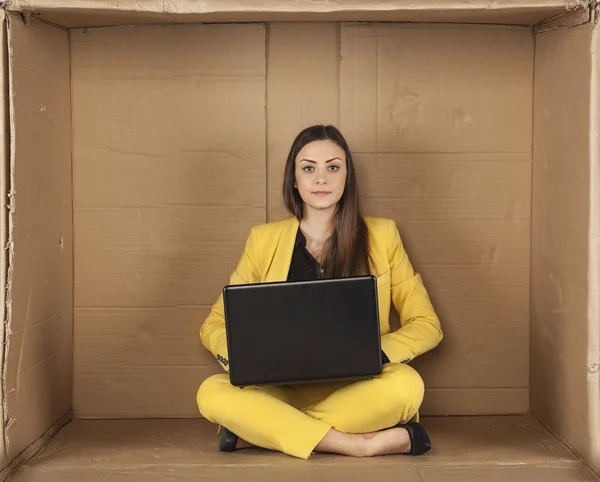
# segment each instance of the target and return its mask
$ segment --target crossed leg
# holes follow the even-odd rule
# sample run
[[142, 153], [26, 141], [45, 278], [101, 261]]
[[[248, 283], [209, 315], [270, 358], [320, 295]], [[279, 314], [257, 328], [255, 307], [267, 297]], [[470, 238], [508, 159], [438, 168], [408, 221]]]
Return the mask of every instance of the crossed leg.
[[306, 459], [315, 451], [340, 453], [345, 455], [364, 456], [388, 453], [401, 453], [407, 451], [408, 435], [404, 429], [382, 430], [412, 419], [418, 411], [424, 396], [423, 381], [415, 370], [405, 364], [385, 364], [382, 374], [372, 379], [343, 384], [331, 384], [321, 383], [293, 386], [273, 386], [247, 387], [242, 390], [231, 385], [227, 375], [216, 375], [206, 380], [199, 389], [197, 399], [199, 410], [210, 421], [226, 427], [244, 440], [254, 445]]

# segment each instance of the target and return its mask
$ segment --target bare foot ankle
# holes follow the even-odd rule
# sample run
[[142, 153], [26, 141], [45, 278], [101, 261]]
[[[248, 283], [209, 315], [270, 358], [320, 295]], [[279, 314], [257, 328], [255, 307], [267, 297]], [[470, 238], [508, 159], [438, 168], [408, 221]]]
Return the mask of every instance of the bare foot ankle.
[[332, 428], [315, 448], [315, 452], [335, 453], [355, 457], [364, 457], [367, 453], [367, 437], [363, 434], [353, 434], [340, 432]]
[[368, 456], [386, 455], [407, 453], [410, 452], [411, 444], [409, 435], [406, 429], [402, 428], [392, 428], [390, 429], [374, 433], [374, 436], [368, 440], [367, 447], [367, 452]]

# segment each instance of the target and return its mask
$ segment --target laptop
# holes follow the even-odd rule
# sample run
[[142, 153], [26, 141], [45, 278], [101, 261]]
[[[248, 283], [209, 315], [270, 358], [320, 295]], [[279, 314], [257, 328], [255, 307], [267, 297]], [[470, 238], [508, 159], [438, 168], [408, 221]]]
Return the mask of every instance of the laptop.
[[334, 380], [370, 378], [382, 372], [380, 329], [376, 278], [372, 276], [352, 277], [290, 282], [275, 282], [226, 286], [223, 290], [226, 330], [229, 356], [229, 372], [232, 385], [241, 387], [253, 385], [288, 384]]

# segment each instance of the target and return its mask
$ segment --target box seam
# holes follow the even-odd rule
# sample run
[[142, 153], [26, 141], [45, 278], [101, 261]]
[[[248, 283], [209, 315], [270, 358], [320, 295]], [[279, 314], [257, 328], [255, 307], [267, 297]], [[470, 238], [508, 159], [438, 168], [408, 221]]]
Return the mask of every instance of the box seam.
[[534, 27], [531, 31], [533, 43], [532, 75], [531, 78], [531, 91], [532, 95], [531, 102], [531, 143], [530, 178], [530, 195], [529, 228], [530, 232], [529, 247], [529, 280], [528, 287], [529, 293], [528, 316], [528, 351], [529, 371], [528, 375], [529, 395], [529, 406], [528, 413], [532, 413], [532, 375], [531, 364], [532, 358], [531, 354], [532, 326], [531, 320], [532, 312], [533, 272], [533, 249], [534, 245], [533, 240], [534, 232], [533, 228], [534, 186], [535, 133], [535, 117], [536, 95], [535, 83], [536, 77], [537, 43], [537, 37]]
[[74, 380], [75, 367], [75, 275], [75, 199], [74, 154], [74, 137], [73, 133], [74, 129], [73, 103], [72, 68], [72, 47], [70, 31], [67, 31], [69, 63], [69, 75], [70, 129], [70, 143], [71, 183], [71, 242], [72, 246], [71, 263], [71, 286], [72, 302], [71, 306], [72, 310], [71, 341], [71, 410], [74, 410], [74, 391], [75, 379]]

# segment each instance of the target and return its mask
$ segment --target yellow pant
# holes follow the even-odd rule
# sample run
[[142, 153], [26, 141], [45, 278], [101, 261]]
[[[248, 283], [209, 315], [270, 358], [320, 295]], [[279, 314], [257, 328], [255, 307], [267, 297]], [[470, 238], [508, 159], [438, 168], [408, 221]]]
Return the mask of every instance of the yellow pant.
[[212, 376], [202, 383], [197, 394], [197, 402], [201, 414], [211, 422], [224, 426], [241, 438], [257, 446], [282, 452], [299, 458], [308, 459], [317, 445], [331, 428], [347, 433], [367, 433], [387, 428], [413, 419], [417, 414], [424, 396], [424, 386], [420, 375], [408, 365], [396, 363], [385, 364], [382, 374], [372, 379], [349, 382], [319, 383], [238, 388], [231, 384], [227, 374]]

